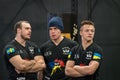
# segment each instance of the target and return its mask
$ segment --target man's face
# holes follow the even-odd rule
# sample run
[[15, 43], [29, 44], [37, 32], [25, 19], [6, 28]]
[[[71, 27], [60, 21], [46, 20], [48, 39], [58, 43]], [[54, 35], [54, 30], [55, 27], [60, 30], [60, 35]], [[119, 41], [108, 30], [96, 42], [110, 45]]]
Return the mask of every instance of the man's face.
[[95, 29], [93, 25], [91, 25], [85, 24], [87, 25], [83, 25], [81, 29], [80, 34], [82, 38], [83, 39], [87, 41], [89, 41], [93, 40], [95, 32]]
[[50, 27], [49, 30], [49, 35], [52, 40], [56, 40], [59, 39], [60, 35], [61, 37], [61, 30], [54, 26], [52, 27]]
[[31, 27], [29, 23], [27, 23], [23, 22], [21, 26], [23, 26], [21, 28], [20, 35], [21, 33], [21, 38], [23, 38], [25, 40], [29, 40], [31, 38], [31, 34], [32, 30], [31, 32]]

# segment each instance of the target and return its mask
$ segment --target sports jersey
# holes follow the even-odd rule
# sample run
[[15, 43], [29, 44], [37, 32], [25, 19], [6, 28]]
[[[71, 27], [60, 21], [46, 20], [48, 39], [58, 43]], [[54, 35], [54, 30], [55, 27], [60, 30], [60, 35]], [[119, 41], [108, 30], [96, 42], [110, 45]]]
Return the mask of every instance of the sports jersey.
[[[76, 46], [72, 48], [71, 53], [71, 58], [68, 60], [72, 60], [75, 61], [75, 65], [86, 66], [84, 65], [89, 65], [90, 61], [94, 60], [95, 61], [99, 61], [97, 62], [101, 63], [102, 57], [102, 52], [103, 54], [101, 47], [94, 43], [91, 44], [91, 45], [86, 48], [86, 50], [83, 49], [82, 45]], [[75, 78], [76, 77], [71, 78], [71, 80], [99, 80], [99, 72], [98, 74], [99, 67], [93, 75], [88, 75], [83, 77], [79, 77]]]
[[0, 51], [0, 76], [0, 80], [8, 80], [7, 77], [8, 76], [6, 71], [6, 67], [4, 63], [4, 58], [2, 57], [4, 57], [1, 53], [3, 51]]
[[41, 53], [43, 54], [46, 64], [47, 65], [46, 68], [44, 76], [44, 79], [42, 80], [67, 80], [67, 77], [65, 75], [65, 69], [64, 71], [66, 63], [66, 62], [70, 54], [69, 53], [70, 49], [74, 46], [78, 44], [74, 41], [72, 41], [64, 37], [64, 38], [57, 46], [50, 40], [43, 44], [40, 49], [41, 49]]
[[15, 40], [13, 40], [8, 44], [7, 44], [4, 50], [4, 54], [6, 65], [8, 70], [9, 78], [8, 80], [37, 80], [37, 73], [22, 73], [18, 74], [15, 70], [15, 67], [9, 62], [9, 58], [10, 59], [15, 56], [18, 55], [20, 55], [22, 59], [27, 60], [33, 60], [35, 56], [40, 55], [42, 55], [40, 53], [40, 49], [33, 43], [29, 41], [26, 41], [26, 46], [24, 47]]

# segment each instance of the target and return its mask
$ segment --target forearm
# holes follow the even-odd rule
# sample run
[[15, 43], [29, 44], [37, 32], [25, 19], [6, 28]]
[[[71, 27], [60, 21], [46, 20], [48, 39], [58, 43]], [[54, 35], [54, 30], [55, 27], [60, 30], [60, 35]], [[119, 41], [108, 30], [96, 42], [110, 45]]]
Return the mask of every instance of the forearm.
[[22, 64], [20, 64], [24, 67], [19, 69], [15, 68], [15, 69], [17, 73], [25, 73], [29, 71], [31, 68], [32, 70], [33, 65], [34, 67], [35, 61], [33, 60], [23, 60]]
[[77, 71], [84, 76], [87, 75], [89, 75], [90, 70], [89, 66], [83, 66], [75, 65], [73, 68]]
[[24, 67], [23, 71], [27, 71], [31, 69], [35, 64], [35, 60], [27, 60], [29, 61], [25, 60], [23, 64], [24, 66]]
[[46, 67], [44, 61], [43, 63], [41, 62], [36, 62], [35, 65], [27, 72], [37, 72], [45, 69]]
[[89, 64], [89, 65], [84, 66], [80, 66], [78, 65], [74, 66], [74, 69], [80, 73], [84, 75], [90, 75], [94, 74], [94, 73], [97, 69], [99, 66], [99, 62], [95, 61], [91, 61]]
[[43, 76], [43, 71], [39, 71], [37, 76], [38, 78], [38, 80], [42, 80]]
[[28, 72], [32, 73], [33, 72], [37, 72], [46, 68], [46, 67], [43, 56], [36, 56], [35, 55], [34, 60], [24, 61], [24, 65], [26, 69], [22, 70], [18, 70], [21, 72]]
[[44, 58], [41, 56], [37, 56], [33, 59], [35, 60], [35, 65], [27, 72], [37, 72], [46, 68], [45, 61], [44, 63]]
[[79, 77], [84, 75], [81, 74], [73, 68], [69, 67], [66, 69], [65, 70], [66, 75], [73, 77]]

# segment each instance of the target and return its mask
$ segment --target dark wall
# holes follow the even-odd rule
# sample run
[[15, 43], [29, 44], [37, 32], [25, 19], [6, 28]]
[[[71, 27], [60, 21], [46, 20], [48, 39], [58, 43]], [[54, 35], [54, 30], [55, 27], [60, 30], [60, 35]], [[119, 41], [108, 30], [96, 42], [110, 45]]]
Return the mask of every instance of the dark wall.
[[[102, 80], [119, 80], [120, 64], [119, 59], [120, 53], [119, 55], [120, 43], [120, 38], [119, 34], [120, 24], [120, 0], [0, 0], [0, 50], [1, 48], [0, 52], [2, 55], [2, 50], [5, 44], [14, 38], [13, 29], [14, 24], [19, 20], [27, 20], [31, 23], [33, 31], [32, 37], [32, 41], [36, 42], [39, 46], [48, 39], [47, 22], [49, 15], [47, 14], [51, 13], [55, 13], [58, 14], [62, 16], [66, 26], [67, 32], [72, 26], [73, 18], [71, 15], [74, 11], [76, 16], [78, 17], [76, 18], [78, 26], [80, 26], [80, 24], [81, 20], [85, 19], [89, 19], [95, 22], [96, 30], [95, 38], [95, 42], [97, 43], [103, 48], [104, 52], [103, 56], [104, 56], [103, 62], [100, 71]], [[79, 4], [75, 4], [77, 5], [77, 7], [72, 3], [75, 1]], [[2, 60], [0, 66], [3, 65], [2, 67], [2, 69], [4, 65]], [[1, 75], [0, 73], [0, 76], [4, 76], [5, 75]], [[72, 24], [68, 26], [67, 27], [68, 24]], [[68, 13], [68, 16], [64, 16], [67, 15]], [[69, 20], [66, 19], [68, 18]]]

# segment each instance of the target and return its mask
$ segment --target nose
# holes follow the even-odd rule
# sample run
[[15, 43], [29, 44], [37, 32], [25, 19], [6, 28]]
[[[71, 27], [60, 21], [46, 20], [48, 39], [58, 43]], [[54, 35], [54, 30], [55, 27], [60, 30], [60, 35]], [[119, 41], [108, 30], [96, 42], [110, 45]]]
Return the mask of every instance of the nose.
[[91, 35], [94, 33], [91, 31], [88, 32], [90, 36]]
[[32, 32], [31, 28], [30, 30], [29, 28], [29, 32]]
[[55, 31], [56, 30], [52, 29], [51, 32], [54, 33]]

